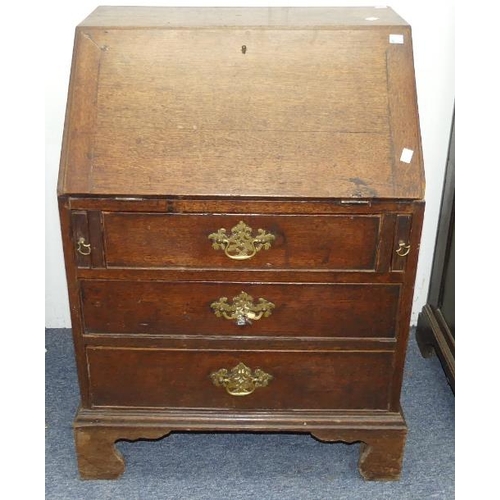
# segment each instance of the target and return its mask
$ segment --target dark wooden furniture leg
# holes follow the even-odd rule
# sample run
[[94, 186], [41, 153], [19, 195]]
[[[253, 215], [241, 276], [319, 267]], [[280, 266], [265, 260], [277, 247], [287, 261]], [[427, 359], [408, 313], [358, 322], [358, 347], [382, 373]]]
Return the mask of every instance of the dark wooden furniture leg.
[[365, 480], [383, 480], [390, 481], [399, 479], [401, 473], [406, 437], [406, 433], [399, 431], [392, 431], [380, 436], [375, 436], [368, 438], [366, 443], [361, 444], [360, 456], [358, 465], [360, 473]]
[[328, 442], [341, 441], [349, 443], [361, 441], [361, 447], [358, 468], [361, 475], [365, 480], [388, 481], [398, 480], [401, 474], [406, 436], [406, 429], [401, 429], [391, 430], [390, 429], [379, 431], [371, 430], [363, 431], [343, 432], [326, 430], [316, 431], [311, 434], [319, 440]]
[[416, 338], [421, 354], [425, 359], [437, 353], [451, 389], [455, 392], [455, 347], [454, 332], [447, 323], [441, 311], [427, 303], [419, 314], [416, 332]]
[[81, 427], [75, 424], [74, 433], [79, 472], [82, 479], [115, 479], [122, 475], [125, 468], [125, 464], [122, 454], [115, 448], [115, 443], [119, 440], [155, 439], [167, 436], [171, 432], [163, 428], [139, 427], [122, 427], [118, 426], [108, 427], [86, 425]]
[[428, 358], [435, 355], [434, 342], [434, 336], [432, 332], [432, 328], [430, 322], [430, 317], [427, 313], [428, 306], [424, 306], [423, 312], [419, 314], [417, 327], [415, 333], [417, 344], [419, 348], [421, 354], [423, 358]]

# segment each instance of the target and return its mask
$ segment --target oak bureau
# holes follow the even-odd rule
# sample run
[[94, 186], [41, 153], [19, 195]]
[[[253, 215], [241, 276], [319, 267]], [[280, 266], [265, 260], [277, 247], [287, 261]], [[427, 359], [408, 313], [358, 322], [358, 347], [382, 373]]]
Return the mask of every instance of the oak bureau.
[[386, 480], [399, 478], [407, 429], [399, 403], [424, 207], [424, 180], [410, 26], [389, 8], [174, 8], [98, 7], [76, 30], [58, 188], [59, 207], [81, 400], [74, 424], [76, 449], [81, 478], [117, 478], [124, 470], [124, 460], [114, 446], [118, 439], [160, 438], [174, 431], [267, 431], [308, 433], [322, 441], [361, 442], [359, 469], [365, 479]]

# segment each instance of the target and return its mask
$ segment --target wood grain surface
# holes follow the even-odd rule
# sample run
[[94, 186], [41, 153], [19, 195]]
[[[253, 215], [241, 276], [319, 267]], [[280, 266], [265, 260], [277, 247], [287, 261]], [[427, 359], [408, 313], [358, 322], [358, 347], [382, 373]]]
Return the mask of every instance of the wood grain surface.
[[[260, 352], [244, 351], [240, 352], [94, 347], [87, 347], [87, 356], [93, 406], [172, 407], [246, 409], [289, 409], [296, 408], [317, 409], [321, 408], [354, 409], [387, 409], [393, 356], [392, 352]], [[258, 388], [249, 396], [232, 396], [222, 387], [215, 386], [209, 376], [222, 368], [231, 369], [241, 362], [254, 371], [259, 368], [273, 377], [268, 386]]]
[[[400, 45], [388, 42], [394, 28], [362, 29], [350, 28], [330, 30], [240, 30], [231, 28], [195, 29], [116, 29], [78, 28], [75, 48], [80, 63], [71, 80], [67, 125], [70, 131], [65, 137], [60, 192], [69, 194], [243, 196], [341, 198], [422, 198], [423, 183], [410, 37], [408, 26], [396, 29], [408, 42]], [[403, 147], [415, 152], [409, 164], [399, 161]]]
[[[150, 214], [136, 213], [104, 213], [103, 217], [107, 267], [195, 267], [233, 269], [259, 268], [263, 269], [298, 268], [314, 269], [375, 270], [379, 239], [380, 216], [277, 216], [242, 215], [236, 216]], [[255, 238], [260, 228], [275, 237], [269, 249], [262, 249], [250, 259], [236, 260], [229, 258], [222, 249], [214, 249], [209, 235], [223, 228], [230, 237], [233, 229], [241, 221], [252, 229], [251, 237]]]
[[[169, 335], [273, 336], [318, 337], [394, 338], [396, 334], [396, 322], [399, 299], [400, 286], [396, 284], [389, 285], [353, 284], [262, 283], [206, 282], [114, 281], [86, 280], [81, 282], [82, 307], [86, 333], [135, 333]], [[247, 325], [239, 326], [233, 321], [215, 315], [210, 305], [222, 297], [227, 297], [229, 305], [233, 303], [233, 297], [238, 296], [242, 290], [251, 295], [255, 305], [261, 297], [275, 305], [269, 317], [264, 317]]]
[[[399, 478], [407, 429], [399, 405], [424, 209], [424, 179], [410, 26], [390, 8], [186, 8], [98, 7], [76, 30], [58, 184], [59, 207], [81, 402], [74, 426], [79, 470], [83, 478], [116, 478], [124, 471], [124, 460], [113, 444], [120, 439], [160, 438], [173, 430], [299, 431], [325, 441], [363, 442], [358, 469], [366, 480]], [[245, 260], [231, 260], [221, 248], [214, 248], [209, 236], [224, 227], [227, 235], [241, 221], [252, 228], [252, 236], [260, 229], [275, 235], [270, 247]], [[274, 304], [270, 315], [243, 326], [214, 314], [212, 304], [225, 296], [230, 304], [241, 291]], [[240, 363], [272, 375], [268, 384], [243, 397], [230, 394], [210, 378], [219, 369], [232, 369]], [[410, 253], [397, 255], [401, 241]], [[78, 252], [81, 237], [87, 250]]]
[[151, 7], [118, 7], [100, 6], [79, 24], [85, 27], [148, 28], [181, 28], [248, 27], [254, 29], [279, 28], [292, 29], [315, 29], [324, 28], [331, 29], [348, 25], [367, 27], [389, 25], [396, 26], [408, 24], [391, 8], [364, 7], [330, 7], [326, 8], [316, 7], [302, 8], [298, 7], [238, 8], [216, 7], [205, 8]]

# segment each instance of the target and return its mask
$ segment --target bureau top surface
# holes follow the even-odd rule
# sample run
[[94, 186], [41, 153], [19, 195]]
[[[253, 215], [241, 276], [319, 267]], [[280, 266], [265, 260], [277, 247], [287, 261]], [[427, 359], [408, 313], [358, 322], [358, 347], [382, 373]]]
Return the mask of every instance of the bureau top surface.
[[77, 27], [61, 159], [58, 193], [78, 195], [251, 197], [282, 198], [360, 198], [421, 199], [425, 192], [410, 27], [389, 8], [188, 8], [100, 7]]
[[207, 8], [185, 7], [122, 7], [100, 6], [83, 21], [80, 26], [90, 27], [141, 28], [147, 27], [174, 28], [186, 27], [193, 28], [217, 27], [300, 28], [332, 28], [349, 25], [359, 26], [396, 25], [407, 25], [406, 21], [388, 7], [272, 7], [265, 8], [259, 7], [242, 7], [238, 8], [214, 7]]

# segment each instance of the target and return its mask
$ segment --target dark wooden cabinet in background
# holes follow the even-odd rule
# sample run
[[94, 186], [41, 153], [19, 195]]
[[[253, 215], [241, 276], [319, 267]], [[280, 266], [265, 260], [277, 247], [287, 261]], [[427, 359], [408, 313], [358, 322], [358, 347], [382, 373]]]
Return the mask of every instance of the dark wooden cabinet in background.
[[330, 8], [198, 9], [101, 7], [77, 27], [58, 191], [75, 348], [82, 402], [74, 423], [79, 468], [82, 478], [118, 478], [125, 464], [113, 444], [119, 439], [158, 438], [177, 430], [303, 432], [325, 441], [362, 442], [359, 469], [365, 479], [397, 479], [400, 474], [407, 427], [399, 404], [424, 206], [424, 181], [410, 27], [389, 8]]
[[424, 357], [428, 357], [434, 354], [438, 355], [451, 388], [455, 391], [455, 137], [453, 120], [447, 165], [446, 169], [435, 248], [428, 300], [419, 316], [416, 333], [417, 341], [421, 352]]

